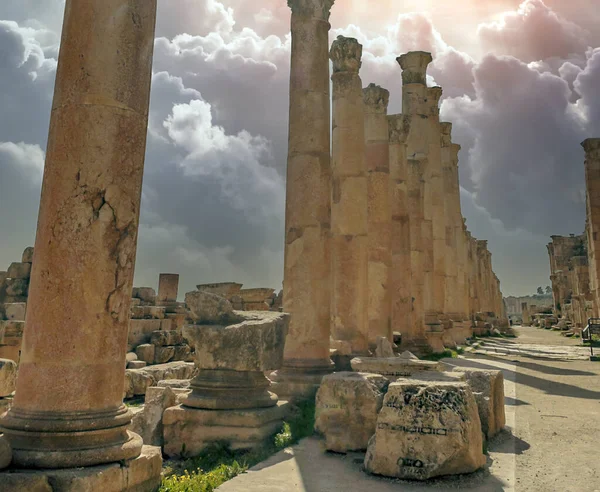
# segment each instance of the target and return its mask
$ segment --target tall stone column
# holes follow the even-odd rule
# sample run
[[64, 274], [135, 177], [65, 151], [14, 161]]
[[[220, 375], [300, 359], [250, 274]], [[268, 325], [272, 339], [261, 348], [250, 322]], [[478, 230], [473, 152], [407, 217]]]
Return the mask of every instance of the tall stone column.
[[408, 134], [408, 129], [403, 114], [388, 116], [389, 130], [389, 154], [390, 170], [392, 227], [391, 244], [392, 259], [390, 281], [392, 330], [400, 333], [408, 339], [413, 339], [412, 300], [411, 243], [411, 217], [409, 213], [409, 178], [406, 141]]
[[389, 91], [371, 83], [363, 92], [365, 111], [365, 133], [368, 176], [368, 286], [369, 304], [368, 308], [369, 342], [373, 346], [380, 335], [392, 340], [391, 303], [392, 223], [390, 167], [389, 129], [387, 115], [387, 108], [389, 101]]
[[15, 399], [11, 409], [0, 423], [13, 448], [13, 463], [22, 467], [49, 468], [79, 467], [127, 460], [139, 456], [142, 444], [142, 438], [126, 430], [132, 415], [123, 404], [124, 376], [130, 302], [136, 250], [149, 101], [156, 7], [156, 0], [89, 0], [84, 2], [67, 0], [50, 126], [29, 295], [29, 303]]
[[284, 367], [273, 376], [277, 384], [276, 393], [283, 397], [302, 397], [315, 392], [323, 375], [332, 369], [329, 354], [331, 291], [330, 238], [331, 204], [330, 112], [328, 19], [334, 0], [287, 0], [292, 11], [291, 22], [292, 47], [291, 53], [289, 136], [286, 194], [286, 232], [285, 237], [283, 310], [292, 314], [285, 348]]
[[333, 63], [332, 85], [333, 95], [332, 170], [332, 199], [331, 218], [332, 240], [331, 248], [332, 262], [332, 294], [331, 330], [333, 339], [351, 342], [353, 354], [368, 354], [368, 333], [367, 312], [368, 290], [367, 205], [367, 170], [365, 156], [365, 114], [363, 106], [362, 83], [359, 75], [362, 53], [362, 47], [356, 39], [340, 36], [333, 42], [330, 52], [330, 57]]
[[600, 138], [586, 139], [582, 144], [585, 151], [585, 172], [587, 203], [587, 213], [588, 255], [589, 265], [590, 287], [593, 299], [593, 317], [600, 317], [600, 206]]

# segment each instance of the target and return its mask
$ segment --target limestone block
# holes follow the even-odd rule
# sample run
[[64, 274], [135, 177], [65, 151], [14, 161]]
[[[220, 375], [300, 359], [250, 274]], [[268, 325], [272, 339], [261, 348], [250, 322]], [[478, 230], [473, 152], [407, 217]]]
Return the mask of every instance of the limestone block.
[[177, 399], [175, 394], [171, 388], [167, 387], [151, 387], [147, 389], [144, 407], [142, 414], [141, 436], [146, 444], [158, 446], [162, 446], [163, 442], [163, 425], [162, 421], [164, 412], [167, 408], [175, 406]]
[[184, 342], [182, 334], [175, 330], [165, 331], [159, 330], [161, 331], [156, 331], [151, 334], [151, 343], [158, 347], [180, 345]]
[[281, 402], [276, 406], [259, 409], [227, 410], [205, 410], [190, 408], [180, 405], [166, 409], [163, 415], [164, 437], [164, 454], [169, 457], [188, 457], [197, 455], [205, 448], [216, 442], [227, 442], [231, 449], [251, 449], [261, 445], [281, 428], [286, 411], [286, 404]]
[[138, 360], [138, 357], [136, 353], [134, 352], [128, 352], [126, 355], [126, 363], [130, 363], [129, 362]]
[[163, 364], [169, 362], [173, 357], [175, 353], [175, 348], [172, 346], [157, 346], [155, 349], [154, 364]]
[[0, 397], [5, 397], [11, 395], [15, 390], [16, 381], [17, 373], [17, 365], [15, 361], [7, 359], [0, 359]]
[[370, 374], [350, 372], [341, 372], [325, 376], [317, 393], [316, 398], [315, 430], [325, 437], [325, 446], [327, 450], [344, 453], [348, 451], [359, 450], [365, 450], [369, 440], [375, 432], [377, 416], [382, 407], [384, 395], [390, 382], [385, 377], [375, 374]]
[[399, 377], [411, 377], [415, 372], [422, 371], [435, 371], [442, 372], [445, 368], [440, 362], [409, 359], [405, 359], [398, 357], [383, 358], [365, 357], [351, 359], [351, 364], [353, 371], [358, 372], [378, 374], [382, 375], [391, 380], [395, 380]]
[[[180, 324], [176, 326], [176, 319], [172, 319], [168, 318], [169, 319], [161, 319], [160, 328], [160, 330], [165, 331], [169, 331], [173, 330], [178, 329], [183, 325], [183, 322]], [[176, 314], [175, 316], [177, 317], [181, 317], [181, 315]], [[169, 316], [169, 314], [165, 314], [165, 316]], [[185, 319], [185, 315], [184, 314], [183, 319]]]
[[378, 358], [391, 358], [395, 357], [392, 346], [388, 339], [385, 337], [378, 336], [377, 339], [377, 344], [375, 352], [375, 356]]
[[9, 303], [4, 305], [5, 312], [5, 316], [7, 320], [20, 321], [25, 321], [26, 309], [27, 303]]
[[254, 313], [250, 312], [240, 313], [241, 323], [225, 327], [216, 325], [203, 326], [189, 325], [184, 326], [183, 331], [184, 336], [195, 349], [195, 360], [199, 369], [224, 369], [236, 371], [264, 371], [280, 369], [283, 361], [283, 351], [289, 323], [290, 315], [285, 313], [269, 312]]
[[268, 288], [253, 288], [251, 289], [243, 289], [239, 291], [238, 295], [243, 299], [244, 303], [258, 303], [266, 301], [266, 299], [271, 298], [274, 292], [274, 289]]
[[22, 258], [22, 263], [32, 263], [33, 261], [34, 248], [32, 247], [28, 247], [23, 251]]
[[163, 380], [158, 382], [157, 385], [159, 387], [169, 387], [173, 389], [176, 388], [181, 388], [185, 389], [190, 388], [190, 380], [188, 379], [182, 379], [180, 380], [176, 379], [173, 379], [169, 380]]
[[128, 363], [126, 367], [129, 369], [139, 369], [143, 368], [147, 366], [147, 363], [144, 361], [136, 360]]
[[[21, 278], [7, 278], [5, 281], [6, 289], [6, 293], [7, 297], [26, 297], [28, 293], [29, 280]], [[4, 300], [8, 303], [9, 299], [8, 298]], [[9, 300], [12, 302], [14, 300]]]
[[136, 306], [140, 306], [141, 304], [141, 300], [138, 298], [134, 298], [132, 297], [130, 302], [130, 306], [132, 307]]
[[218, 295], [227, 299], [229, 299], [240, 291], [243, 285], [238, 283], [230, 282], [223, 283], [203, 284], [196, 286], [198, 290], [209, 293]]
[[226, 299], [217, 295], [201, 291], [190, 292], [185, 295], [185, 302], [191, 313], [190, 317], [198, 324], [226, 324], [230, 322], [234, 322], [236, 318], [231, 303]]
[[164, 303], [176, 302], [178, 293], [179, 281], [179, 274], [170, 274], [164, 273], [159, 275], [159, 281], [158, 294], [157, 298], [159, 303], [163, 304]]
[[504, 391], [504, 380], [502, 372], [498, 370], [484, 370], [469, 368], [455, 367], [454, 371], [465, 375], [467, 381], [475, 395], [478, 406], [479, 415], [483, 433], [489, 439], [493, 437], [501, 431], [505, 425], [505, 411], [504, 402], [505, 398]]
[[126, 369], [125, 374], [125, 386], [124, 390], [125, 394], [125, 398], [131, 398], [134, 396], [138, 396], [145, 395], [147, 388], [153, 385], [155, 381], [151, 375], [146, 373], [145, 369]]
[[153, 365], [142, 370], [146, 373], [151, 376], [154, 382], [165, 380], [178, 379], [191, 379], [195, 373], [195, 368], [194, 363], [177, 361], [164, 364]]
[[193, 358], [190, 347], [187, 345], [181, 345], [177, 346], [174, 346], [174, 354], [172, 360], [177, 361], [184, 361], [193, 362]]
[[149, 319], [131, 319], [129, 323], [128, 342], [128, 349], [130, 350], [142, 344], [150, 343], [152, 332], [157, 331], [161, 329], [161, 320]]
[[13, 397], [12, 396], [8, 397], [0, 398], [0, 417], [6, 412], [9, 410], [12, 405], [13, 401]]
[[134, 287], [132, 293], [132, 297], [137, 298], [146, 303], [153, 304], [156, 302], [156, 293], [154, 289], [149, 287]]
[[29, 279], [31, 272], [31, 263], [21, 263], [13, 262], [9, 267], [7, 271], [8, 278], [15, 279]]
[[340, 355], [352, 355], [352, 346], [351, 342], [340, 340], [336, 340], [330, 339], [330, 349], [334, 350]]
[[269, 311], [270, 307], [268, 303], [264, 301], [259, 301], [261, 302], [246, 302], [243, 304], [245, 312], [246, 311]]
[[376, 433], [370, 441], [364, 463], [366, 470], [374, 474], [405, 479], [425, 480], [437, 476], [470, 473], [482, 467], [486, 461], [483, 451], [482, 437], [476, 402], [468, 383], [443, 382], [403, 381], [390, 384], [377, 420]]
[[[8, 441], [3, 434], [0, 434], [0, 470], [7, 468], [10, 464], [12, 460], [12, 451], [10, 445]], [[2, 479], [0, 477], [0, 486]]]
[[135, 351], [137, 356], [139, 360], [150, 364], [154, 363], [155, 349], [155, 345], [151, 344], [143, 344], [136, 347]]

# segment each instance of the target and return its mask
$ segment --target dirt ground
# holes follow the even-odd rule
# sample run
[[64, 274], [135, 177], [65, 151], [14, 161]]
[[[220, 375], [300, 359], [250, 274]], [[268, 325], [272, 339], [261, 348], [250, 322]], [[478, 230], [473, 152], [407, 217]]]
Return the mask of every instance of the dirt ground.
[[460, 489], [481, 492], [509, 491], [554, 492], [600, 492], [600, 363], [584, 360], [587, 349], [582, 348], [579, 340], [567, 339], [554, 332], [531, 327], [517, 327], [518, 339], [490, 339], [475, 353], [465, 358], [444, 360], [451, 365], [501, 369], [505, 377], [505, 394], [507, 429], [488, 444], [489, 455], [487, 468], [469, 476], [452, 477], [423, 483], [384, 479], [367, 475], [361, 469], [363, 453], [340, 455], [322, 452], [320, 442], [315, 438], [306, 439], [220, 487], [218, 492], [382, 492], [434, 490], [439, 491]]

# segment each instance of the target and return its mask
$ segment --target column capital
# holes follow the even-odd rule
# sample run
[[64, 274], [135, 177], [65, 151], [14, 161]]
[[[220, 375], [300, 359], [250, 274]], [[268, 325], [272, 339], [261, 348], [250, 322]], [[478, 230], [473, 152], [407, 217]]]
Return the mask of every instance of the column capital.
[[288, 7], [292, 10], [292, 14], [314, 17], [329, 22], [330, 12], [335, 0], [288, 0]]
[[451, 141], [452, 135], [452, 123], [446, 122], [440, 123], [441, 141], [441, 147], [450, 147], [452, 143]]
[[420, 51], [413, 51], [402, 55], [396, 59], [403, 71], [402, 74], [403, 84], [417, 84], [426, 85], [426, 74], [428, 65], [432, 62], [433, 59], [431, 53]]
[[442, 87], [436, 86], [427, 89], [427, 95], [425, 107], [426, 107], [426, 114], [432, 116], [438, 116], [440, 110], [439, 105], [443, 92]]
[[410, 129], [410, 120], [402, 114], [397, 114], [388, 116], [389, 138], [390, 143], [399, 143], [401, 144], [406, 143], [407, 139]]
[[387, 113], [388, 103], [389, 105], [390, 92], [386, 89], [379, 86], [371, 82], [367, 88], [363, 88], [363, 102], [367, 108], [371, 109], [371, 112], [378, 113]]
[[590, 153], [600, 151], [600, 138], [589, 138], [585, 140], [581, 144], [584, 149], [586, 153]]
[[358, 73], [361, 66], [362, 51], [363, 47], [355, 38], [350, 38], [340, 35], [332, 44], [329, 56], [333, 63], [333, 73], [344, 72]]

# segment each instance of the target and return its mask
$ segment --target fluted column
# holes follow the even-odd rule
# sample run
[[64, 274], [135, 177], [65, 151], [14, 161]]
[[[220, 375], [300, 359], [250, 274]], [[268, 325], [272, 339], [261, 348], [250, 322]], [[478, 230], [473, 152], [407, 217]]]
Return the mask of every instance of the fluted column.
[[274, 377], [279, 385], [275, 390], [281, 396], [301, 396], [314, 392], [323, 374], [330, 370], [329, 348], [331, 296], [330, 233], [331, 211], [330, 104], [328, 40], [330, 10], [335, 0], [287, 0], [291, 10], [291, 34], [292, 38], [290, 88], [289, 137], [287, 172], [283, 310], [292, 314], [285, 349], [283, 369]]
[[593, 316], [596, 317], [600, 316], [600, 206], [600, 138], [591, 138], [585, 140], [582, 144], [585, 151], [585, 173], [587, 204], [587, 215], [588, 253], [590, 284], [593, 300]]
[[389, 154], [390, 170], [392, 227], [391, 244], [392, 259], [390, 281], [392, 330], [400, 333], [408, 339], [413, 339], [412, 300], [411, 243], [411, 217], [409, 213], [409, 179], [406, 141], [408, 134], [408, 129], [405, 118], [400, 114], [388, 116], [389, 130]]
[[156, 8], [156, 0], [97, 0], [79, 1], [67, 0], [51, 118], [28, 303], [28, 310], [15, 399], [11, 409], [1, 422], [2, 430], [11, 442], [14, 464], [25, 467], [48, 468], [78, 467], [127, 460], [139, 456], [142, 444], [141, 437], [126, 430], [132, 415], [123, 404], [124, 376], [130, 302], [136, 251], [148, 113]]
[[369, 305], [368, 309], [369, 339], [372, 346], [380, 335], [392, 340], [391, 317], [391, 271], [392, 253], [391, 249], [392, 219], [391, 203], [389, 134], [387, 114], [387, 108], [389, 100], [389, 91], [372, 84], [363, 90], [365, 109], [365, 131], [368, 179], [368, 279]]
[[332, 170], [333, 174], [331, 223], [332, 235], [332, 295], [331, 330], [333, 339], [351, 342], [353, 354], [368, 354], [368, 333], [367, 310], [368, 293], [367, 192], [367, 168], [365, 156], [365, 112], [363, 106], [362, 83], [359, 74], [361, 63], [362, 47], [356, 39], [339, 36], [332, 46], [329, 54], [333, 64], [332, 85], [333, 95]]

